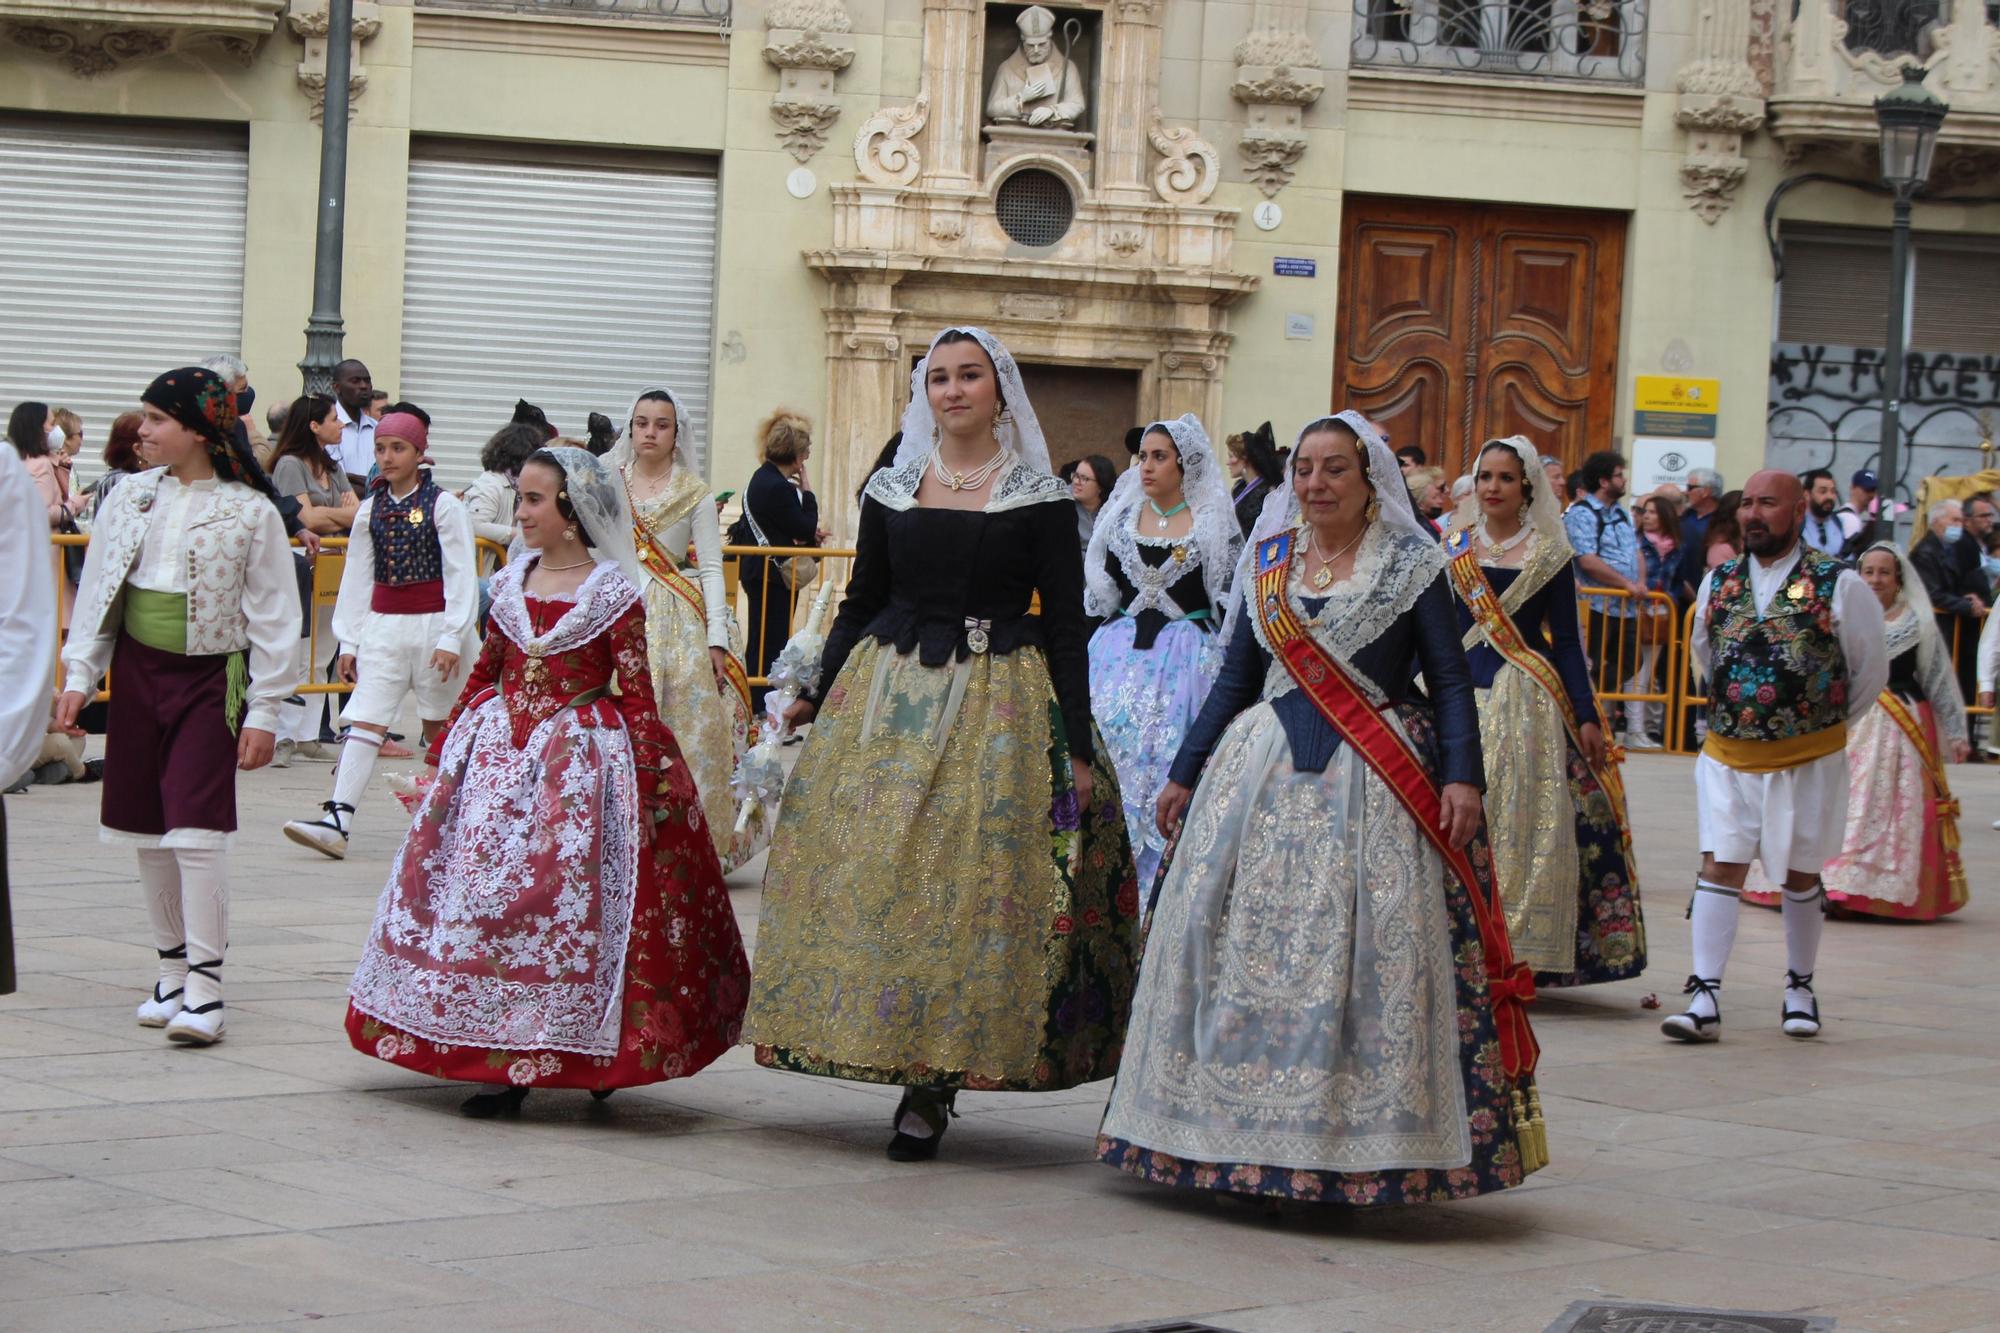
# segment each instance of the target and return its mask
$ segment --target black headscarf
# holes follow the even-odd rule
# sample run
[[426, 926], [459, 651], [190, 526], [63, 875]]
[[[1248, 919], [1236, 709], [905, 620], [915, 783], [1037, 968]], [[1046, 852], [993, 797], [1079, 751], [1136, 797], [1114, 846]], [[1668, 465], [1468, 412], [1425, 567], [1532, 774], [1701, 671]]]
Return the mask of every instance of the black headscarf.
[[204, 438], [213, 465], [218, 475], [250, 486], [277, 502], [275, 489], [240, 436], [235, 395], [219, 375], [202, 367], [187, 367], [166, 372], [155, 379], [142, 395], [141, 402], [154, 407]]

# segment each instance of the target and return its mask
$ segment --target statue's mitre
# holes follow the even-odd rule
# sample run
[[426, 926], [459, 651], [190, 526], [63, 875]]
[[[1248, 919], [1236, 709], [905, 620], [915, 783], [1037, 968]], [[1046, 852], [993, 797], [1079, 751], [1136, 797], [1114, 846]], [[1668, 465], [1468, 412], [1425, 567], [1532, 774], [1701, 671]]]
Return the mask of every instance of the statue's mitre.
[[1055, 15], [1048, 9], [1039, 5], [1034, 5], [1022, 12], [1017, 19], [1017, 27], [1023, 38], [1035, 39], [1051, 37], [1055, 26]]

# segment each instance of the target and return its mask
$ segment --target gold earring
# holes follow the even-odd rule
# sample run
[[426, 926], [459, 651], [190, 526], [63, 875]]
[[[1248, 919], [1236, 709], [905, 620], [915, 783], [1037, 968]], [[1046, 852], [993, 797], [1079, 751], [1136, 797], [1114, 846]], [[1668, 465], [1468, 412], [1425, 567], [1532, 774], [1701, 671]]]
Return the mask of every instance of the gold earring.
[[1377, 521], [1380, 515], [1380, 501], [1371, 497], [1365, 509], [1365, 521], [1371, 524]]
[[992, 414], [991, 424], [992, 428], [997, 431], [1005, 419], [1004, 409], [997, 404]]
[[578, 536], [578, 532], [577, 528], [573, 526], [565, 527], [565, 540], [570, 541], [575, 541]]
[[939, 425], [934, 422], [932, 434], [933, 436], [933, 446], [935, 447], [939, 445], [941, 441], [941, 429]]

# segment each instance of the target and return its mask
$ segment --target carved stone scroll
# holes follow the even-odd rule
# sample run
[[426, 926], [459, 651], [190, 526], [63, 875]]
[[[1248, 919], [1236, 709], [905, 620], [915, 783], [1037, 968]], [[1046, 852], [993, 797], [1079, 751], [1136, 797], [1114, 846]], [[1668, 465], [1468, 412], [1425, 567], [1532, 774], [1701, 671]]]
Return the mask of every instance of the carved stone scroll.
[[[305, 49], [297, 70], [297, 77], [311, 104], [311, 119], [316, 123], [323, 122], [325, 106], [327, 54], [330, 26], [330, 16], [327, 0], [293, 0], [286, 21]], [[378, 4], [373, 0], [357, 0], [353, 7], [348, 111], [352, 120], [358, 102], [368, 83], [368, 74], [361, 61], [362, 46], [380, 32], [381, 23]]]
[[912, 141], [928, 122], [930, 103], [929, 94], [926, 89], [908, 106], [882, 108], [863, 122], [857, 135], [854, 152], [858, 171], [865, 180], [878, 185], [905, 187], [915, 181], [921, 169], [921, 156]]
[[1743, 136], [1758, 129], [1765, 120], [1764, 88], [1750, 61], [1751, 11], [1742, 0], [1698, 0], [1693, 58], [1678, 72], [1676, 122], [1690, 135], [1680, 172], [1687, 204], [1711, 225], [1727, 210], [1749, 167], [1742, 151]]
[[1214, 148], [1188, 127], [1168, 127], [1156, 107], [1150, 117], [1149, 140], [1162, 159], [1154, 172], [1154, 187], [1160, 197], [1171, 204], [1197, 205], [1204, 203], [1212, 196], [1219, 182], [1219, 156]]

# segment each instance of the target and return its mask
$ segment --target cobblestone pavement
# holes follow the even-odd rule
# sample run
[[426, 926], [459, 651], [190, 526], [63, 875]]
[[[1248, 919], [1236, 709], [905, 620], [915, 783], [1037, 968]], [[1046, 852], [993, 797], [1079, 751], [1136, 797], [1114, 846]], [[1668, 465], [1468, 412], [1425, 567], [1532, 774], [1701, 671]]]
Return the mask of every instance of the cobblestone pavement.
[[[175, 1049], [131, 1022], [151, 961], [129, 855], [95, 839], [96, 787], [40, 788], [8, 801], [22, 993], [0, 1000], [0, 1329], [183, 1329], [310, 1322], [315, 1329], [1080, 1329], [1185, 1319], [1245, 1333], [1340, 1330], [1542, 1330], [1576, 1300], [1613, 1298], [1832, 1315], [1841, 1329], [1930, 1333], [2000, 1326], [2000, 886], [1994, 874], [2000, 771], [1957, 769], [1975, 901], [1957, 919], [1932, 926], [1832, 923], [1819, 970], [1829, 1027], [1817, 1043], [1788, 1042], [1776, 1029], [1783, 942], [1776, 914], [1747, 911], [1730, 980], [1727, 1038], [1715, 1049], [1670, 1046], [1639, 998], [1652, 990], [1670, 1007], [1689, 968], [1685, 906], [1694, 830], [1689, 760], [1641, 755], [1629, 764], [1654, 966], [1642, 980], [1542, 1001], [1536, 1010], [1553, 1165], [1519, 1191], [1458, 1206], [1279, 1219], [1142, 1185], [1089, 1160], [1104, 1086], [1058, 1095], [968, 1095], [939, 1164], [898, 1166], [883, 1159], [892, 1092], [759, 1070], [740, 1049], [700, 1076], [592, 1103], [580, 1094], [538, 1093], [517, 1122], [468, 1123], [453, 1109], [464, 1094], [351, 1052], [341, 1032], [344, 988], [400, 829], [399, 811], [378, 776], [350, 861], [330, 864], [282, 841], [277, 825], [323, 800], [328, 767], [304, 764], [243, 781], [245, 831], [235, 856], [228, 1040], [210, 1052]], [[758, 866], [733, 881], [745, 934], [755, 928]]]

